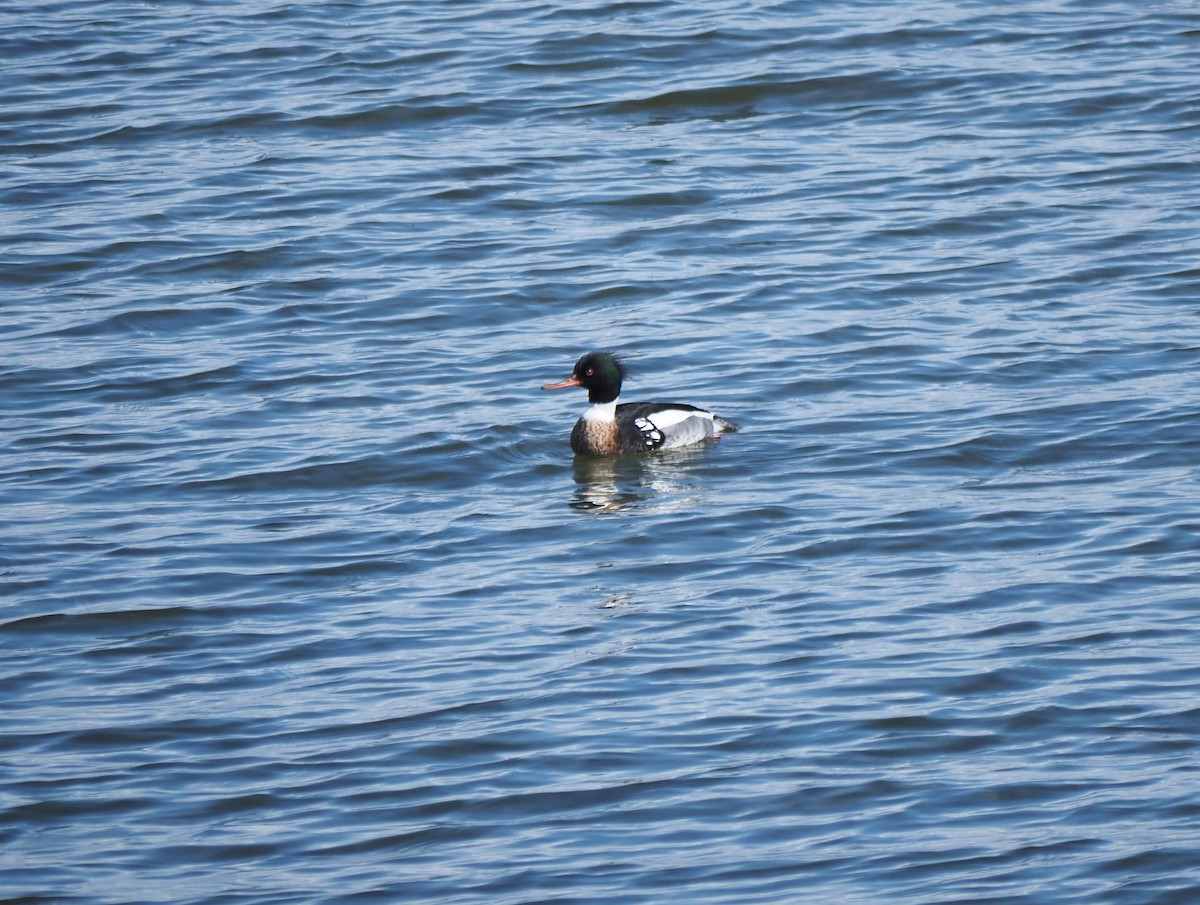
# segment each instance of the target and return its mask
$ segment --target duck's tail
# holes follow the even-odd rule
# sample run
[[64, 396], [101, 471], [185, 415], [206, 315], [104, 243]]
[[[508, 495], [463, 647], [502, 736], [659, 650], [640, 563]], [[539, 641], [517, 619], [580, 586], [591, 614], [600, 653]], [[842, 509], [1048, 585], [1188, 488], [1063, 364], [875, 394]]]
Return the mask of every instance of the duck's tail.
[[717, 434], [736, 432], [740, 429], [739, 425], [722, 417], [714, 415], [713, 419], [714, 431]]

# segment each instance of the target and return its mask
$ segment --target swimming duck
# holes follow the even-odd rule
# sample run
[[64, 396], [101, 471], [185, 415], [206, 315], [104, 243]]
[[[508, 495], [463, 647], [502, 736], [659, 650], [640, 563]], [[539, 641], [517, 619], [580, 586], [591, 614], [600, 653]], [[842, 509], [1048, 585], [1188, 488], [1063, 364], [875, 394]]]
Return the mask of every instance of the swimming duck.
[[617, 403], [626, 371], [622, 361], [610, 352], [592, 351], [582, 356], [575, 365], [571, 375], [562, 381], [542, 386], [543, 390], [577, 387], [587, 388], [590, 406], [574, 426], [570, 440], [572, 450], [578, 455], [609, 455], [675, 448], [719, 437], [722, 433], [738, 430], [737, 425], [709, 411], [685, 404], [647, 402]]

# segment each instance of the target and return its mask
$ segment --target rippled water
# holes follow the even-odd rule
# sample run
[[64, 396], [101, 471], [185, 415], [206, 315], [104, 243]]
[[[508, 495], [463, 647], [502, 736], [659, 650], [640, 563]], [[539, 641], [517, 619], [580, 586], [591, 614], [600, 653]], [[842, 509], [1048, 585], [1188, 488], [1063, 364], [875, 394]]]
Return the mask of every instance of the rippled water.
[[[0, 236], [2, 603], [0, 607], [0, 888], [4, 902], [905, 902], [1191, 903], [1200, 898], [1200, 131], [1200, 7], [1191, 2], [674, 3], [672, 2], [25, 3], [0, 9]], [[572, 461], [566, 438], [584, 397], [538, 391], [595, 346], [626, 352], [636, 369], [626, 396], [708, 405], [744, 426], [717, 444], [642, 458]]]

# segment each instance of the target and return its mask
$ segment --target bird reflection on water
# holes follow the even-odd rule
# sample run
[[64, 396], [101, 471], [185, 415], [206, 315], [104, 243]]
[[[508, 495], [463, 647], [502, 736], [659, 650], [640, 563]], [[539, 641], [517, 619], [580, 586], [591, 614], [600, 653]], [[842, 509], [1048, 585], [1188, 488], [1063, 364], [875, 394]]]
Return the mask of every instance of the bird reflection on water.
[[663, 510], [688, 506], [702, 501], [704, 495], [687, 466], [703, 461], [709, 451], [706, 445], [698, 446], [645, 455], [609, 456], [576, 456], [573, 463], [574, 493], [568, 505], [577, 511], [609, 513], [631, 510]]

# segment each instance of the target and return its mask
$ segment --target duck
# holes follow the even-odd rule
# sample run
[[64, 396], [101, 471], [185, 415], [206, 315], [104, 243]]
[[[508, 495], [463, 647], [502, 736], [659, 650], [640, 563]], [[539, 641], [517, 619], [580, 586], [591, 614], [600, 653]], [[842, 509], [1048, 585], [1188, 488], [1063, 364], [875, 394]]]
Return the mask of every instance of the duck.
[[584, 354], [576, 363], [570, 375], [561, 381], [541, 386], [544, 391], [580, 386], [588, 391], [589, 407], [575, 424], [570, 437], [570, 445], [576, 455], [599, 456], [649, 452], [680, 447], [719, 438], [721, 434], [739, 430], [736, 424], [710, 411], [686, 404], [658, 402], [619, 403], [619, 395], [628, 370], [621, 358], [611, 352], [596, 350]]

